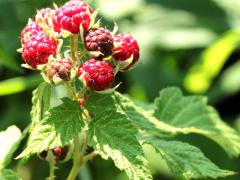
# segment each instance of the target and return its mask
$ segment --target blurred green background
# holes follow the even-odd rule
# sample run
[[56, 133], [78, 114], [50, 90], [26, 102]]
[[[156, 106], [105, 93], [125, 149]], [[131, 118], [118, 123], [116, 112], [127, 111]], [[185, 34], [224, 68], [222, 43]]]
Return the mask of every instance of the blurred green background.
[[[188, 94], [200, 94], [208, 96], [210, 104], [215, 106], [225, 121], [240, 131], [240, 12], [240, 0], [235, 0], [108, 0], [89, 0], [93, 8], [100, 8], [104, 24], [111, 29], [115, 20], [118, 24], [120, 32], [130, 33], [138, 40], [141, 47], [141, 58], [137, 67], [133, 70], [123, 74], [119, 74], [116, 81], [123, 82], [118, 91], [128, 94], [137, 101], [147, 103], [152, 103], [153, 99], [157, 96], [160, 89], [170, 86], [179, 86]], [[23, 130], [30, 121], [31, 92], [42, 80], [39, 74], [19, 67], [22, 62], [20, 54], [15, 51], [20, 47], [19, 35], [22, 29], [26, 25], [28, 18], [33, 16], [36, 10], [44, 7], [51, 6], [52, 1], [48, 0], [0, 0], [0, 130], [6, 129], [10, 125], [15, 124]], [[240, 159], [229, 159], [225, 153], [216, 144], [196, 135], [185, 137], [178, 137], [201, 148], [207, 157], [223, 168], [234, 170], [240, 173]], [[83, 168], [79, 176], [83, 180], [123, 180], [127, 177], [114, 167], [112, 161], [106, 161], [96, 158]], [[27, 162], [13, 162], [11, 166], [25, 179], [43, 180], [48, 174], [48, 166], [46, 162], [40, 160], [35, 156]], [[146, 146], [145, 150], [151, 163], [150, 167], [155, 179], [173, 179], [165, 165], [152, 149]], [[58, 179], [65, 179], [70, 167], [71, 163], [61, 164], [57, 173]], [[240, 179], [240, 174], [226, 179]], [[55, 0], [58, 6], [66, 1]], [[24, 142], [19, 150], [24, 147]], [[24, 165], [19, 168], [19, 164]]]

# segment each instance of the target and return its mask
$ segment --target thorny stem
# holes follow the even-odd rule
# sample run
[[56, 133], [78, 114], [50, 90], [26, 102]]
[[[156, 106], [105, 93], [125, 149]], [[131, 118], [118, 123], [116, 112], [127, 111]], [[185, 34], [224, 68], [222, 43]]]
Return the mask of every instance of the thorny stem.
[[75, 137], [74, 142], [74, 147], [73, 162], [73, 166], [69, 175], [67, 179], [68, 180], [74, 180], [76, 177], [80, 169], [85, 162], [86, 162], [84, 158], [84, 154], [86, 150], [87, 146], [87, 136], [85, 132], [84, 131], [81, 135], [81, 139], [79, 139], [79, 136]]
[[54, 172], [55, 170], [55, 163], [53, 158], [52, 157], [49, 161], [49, 168], [50, 172], [48, 180], [49, 179], [50, 180], [54, 180], [55, 178]]
[[74, 146], [73, 161], [73, 166], [67, 179], [68, 180], [74, 180], [77, 175], [78, 171], [80, 167], [79, 161], [80, 157], [79, 151], [80, 145], [79, 137], [77, 137], [79, 136], [75, 137], [74, 142]]

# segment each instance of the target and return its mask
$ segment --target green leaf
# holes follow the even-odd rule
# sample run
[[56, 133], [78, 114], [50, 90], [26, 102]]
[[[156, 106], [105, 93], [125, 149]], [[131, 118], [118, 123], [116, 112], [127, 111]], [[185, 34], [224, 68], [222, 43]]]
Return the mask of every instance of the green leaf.
[[237, 48], [240, 41], [240, 30], [232, 30], [228, 32], [221, 38], [202, 53], [200, 58], [200, 62], [194, 65], [190, 70], [185, 80], [185, 85], [186, 89], [192, 92], [197, 93], [202, 93], [207, 91], [211, 85], [216, 76], [218, 75], [226, 62], [233, 51]]
[[33, 76], [24, 77], [20, 77], [9, 79], [8, 80], [0, 81], [0, 96], [3, 96], [18, 93], [22, 92], [26, 90], [34, 87], [38, 85], [38, 84], [43, 81], [39, 75], [31, 75]]
[[[150, 114], [148, 113], [140, 107], [136, 106], [130, 99], [124, 96], [117, 92], [113, 92], [115, 93], [105, 95], [99, 94], [96, 93], [90, 96], [86, 104], [87, 108], [89, 105], [91, 109], [91, 111], [95, 112], [97, 116], [101, 116], [101, 111], [99, 111], [99, 107], [104, 107], [105, 110], [112, 110], [120, 112], [126, 116], [137, 129], [147, 131], [152, 133], [152, 134], [156, 133], [163, 136], [172, 134], [172, 131], [174, 131], [171, 127], [166, 124], [160, 122]], [[94, 104], [94, 106], [91, 105]]]
[[18, 147], [19, 144], [21, 139], [21, 131], [15, 126], [10, 126], [4, 131], [0, 132], [0, 142], [1, 146], [0, 151], [0, 170], [4, 168], [8, 165], [11, 160], [13, 154]]
[[0, 174], [0, 179], [3, 180], [20, 180], [20, 177], [19, 179], [16, 173], [16, 172], [13, 171], [9, 169], [5, 169], [1, 171]]
[[240, 61], [237, 61], [237, 62], [229, 66], [214, 83], [215, 84], [207, 94], [210, 99], [211, 103], [217, 104], [216, 103], [229, 96], [232, 96], [240, 91], [240, 75], [239, 71], [240, 67]]
[[223, 122], [220, 118], [218, 114], [213, 107], [207, 105], [206, 98], [199, 96], [190, 96], [184, 97], [180, 89], [176, 88], [166, 88], [160, 92], [160, 97], [156, 99], [155, 103], [156, 107], [154, 114], [159, 120], [164, 122], [176, 128], [176, 133], [182, 133], [186, 134], [191, 133], [197, 133], [205, 136], [213, 140], [217, 143], [231, 156], [238, 156], [240, 153], [240, 138], [236, 131]]
[[[87, 108], [93, 117], [89, 126], [89, 134], [91, 143], [104, 159], [108, 159], [110, 157], [114, 162], [117, 167], [121, 170], [125, 170], [130, 179], [152, 179], [151, 175], [148, 169], [147, 162], [143, 150], [136, 137], [138, 131], [125, 114], [120, 111], [122, 110], [117, 110], [113, 104], [113, 98], [111, 95], [102, 95], [100, 96], [96, 95], [87, 100]], [[98, 106], [98, 103], [101, 103], [101, 106]], [[104, 96], [104, 98], [100, 97]]]
[[32, 126], [36, 125], [35, 124], [40, 122], [44, 117], [45, 112], [49, 109], [50, 105], [51, 93], [51, 85], [45, 82], [42, 82], [38, 87], [38, 88], [33, 91], [32, 103], [32, 105], [33, 103], [31, 112], [32, 122]]
[[33, 128], [30, 137], [27, 147], [17, 158], [26, 157], [30, 155], [35, 153], [39, 153], [45, 150], [52, 149], [57, 146], [63, 146], [70, 143], [75, 136], [80, 132], [84, 124], [83, 123], [81, 115], [82, 112], [80, 108], [79, 103], [71, 100], [67, 98], [62, 98], [63, 103], [60, 105], [51, 109], [45, 113], [45, 118], [37, 125]]
[[229, 176], [234, 174], [235, 173], [227, 170], [223, 170], [218, 167], [213, 163], [206, 157], [204, 155], [201, 151], [201, 150], [187, 143], [185, 143], [178, 141], [168, 141], [157, 139], [153, 137], [151, 138], [146, 138], [145, 141], [153, 146], [156, 150], [156, 151], [160, 153], [162, 157], [166, 162], [175, 177], [176, 176], [181, 177], [185, 179], [191, 179], [196, 178], [194, 179], [205, 178], [216, 178]]

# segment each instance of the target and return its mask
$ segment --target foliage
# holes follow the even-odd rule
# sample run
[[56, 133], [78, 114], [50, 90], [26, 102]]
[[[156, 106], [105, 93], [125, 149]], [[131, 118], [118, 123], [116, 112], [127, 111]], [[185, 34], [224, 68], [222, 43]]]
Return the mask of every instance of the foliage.
[[[214, 178], [227, 176], [233, 174], [233, 172], [221, 169], [208, 159], [198, 148], [183, 142], [174, 140], [176, 135], [180, 133], [198, 133], [206, 136], [220, 144], [231, 155], [239, 156], [239, 137], [234, 130], [222, 122], [216, 112], [212, 110], [200, 96], [191, 96], [183, 97], [180, 90], [176, 88], [168, 88], [161, 91], [160, 97], [156, 99], [156, 109], [153, 116], [148, 112], [137, 106], [129, 99], [117, 93], [103, 95], [94, 93], [89, 98], [86, 105], [86, 109], [91, 113], [91, 119], [89, 123], [85, 124], [85, 128], [88, 135], [89, 142], [100, 155], [105, 159], [111, 158], [119, 169], [125, 170], [130, 179], [152, 179], [148, 168], [147, 161], [141, 145], [145, 143], [151, 144], [160, 154], [167, 163], [175, 176], [180, 176], [186, 179], [209, 177]], [[84, 126], [83, 119], [81, 119], [81, 109], [71, 99], [62, 99], [63, 104], [52, 108], [45, 112], [44, 117], [32, 130], [27, 147], [19, 157], [26, 157], [34, 153], [39, 153], [45, 150], [51, 149], [57, 146], [62, 146], [70, 143], [76, 135], [81, 132]], [[32, 120], [36, 119], [38, 115], [33, 115]], [[227, 143], [231, 143], [231, 146], [223, 146]], [[145, 128], [141, 124], [146, 124]], [[155, 119], [155, 115], [159, 120]]]

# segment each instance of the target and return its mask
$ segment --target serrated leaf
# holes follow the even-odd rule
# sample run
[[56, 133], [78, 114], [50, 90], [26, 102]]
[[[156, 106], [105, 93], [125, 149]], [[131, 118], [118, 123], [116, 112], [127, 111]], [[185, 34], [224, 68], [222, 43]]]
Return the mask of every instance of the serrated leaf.
[[21, 179], [17, 176], [16, 172], [13, 171], [9, 169], [5, 169], [1, 171], [0, 174], [0, 179], [3, 180], [19, 180]]
[[148, 169], [146, 159], [143, 150], [136, 137], [138, 130], [132, 123], [129, 119], [125, 112], [118, 108], [119, 105], [114, 98], [115, 94], [100, 95], [96, 93], [90, 96], [87, 101], [86, 106], [87, 110], [94, 116], [89, 126], [90, 139], [91, 143], [97, 150], [104, 159], [108, 159], [110, 157], [114, 162], [117, 167], [121, 170], [125, 170], [130, 179], [151, 179], [151, 175]]
[[82, 111], [81, 111], [79, 103], [71, 100], [68, 98], [62, 98], [63, 103], [62, 104], [47, 111], [43, 120], [37, 125], [33, 128], [27, 147], [17, 158], [26, 157], [30, 155], [35, 153], [39, 153], [45, 150], [52, 149], [57, 146], [63, 146], [70, 143], [73, 138], [79, 133], [80, 133], [83, 126], [83, 121], [81, 115]]
[[99, 111], [99, 107], [104, 107], [105, 111], [110, 110], [116, 109], [113, 111], [117, 111], [122, 113], [128, 117], [128, 118], [131, 122], [137, 129], [147, 131], [153, 133], [158, 133], [158, 135], [169, 135], [174, 131], [171, 127], [166, 124], [159, 122], [158, 121], [158, 120], [148, 113], [141, 108], [137, 106], [128, 98], [120, 94], [120, 93], [115, 92], [111, 94], [102, 95], [96, 93], [90, 96], [87, 102], [86, 106], [88, 107], [88, 105], [94, 104], [94, 106], [91, 106], [91, 110], [100, 116], [101, 115], [101, 111]]
[[121, 95], [121, 94], [116, 92], [114, 95], [114, 101], [118, 108], [126, 114], [133, 124], [135, 124], [137, 128], [139, 128], [150, 133], [156, 133], [159, 135], [168, 135], [168, 136], [172, 134], [172, 127], [171, 127], [166, 124], [160, 122], [156, 122], [157, 120], [149, 113], [142, 108], [136, 105], [135, 103], [125, 96]]
[[0, 142], [1, 146], [0, 151], [0, 170], [6, 167], [9, 163], [11, 159], [13, 154], [18, 147], [19, 144], [21, 139], [21, 131], [15, 126], [10, 126], [4, 131], [0, 132]]
[[31, 112], [32, 122], [32, 126], [39, 123], [44, 117], [45, 112], [49, 109], [50, 105], [51, 93], [51, 87], [49, 83], [43, 82], [38, 87], [38, 88], [33, 91], [32, 103], [32, 105], [33, 103]]
[[186, 134], [191, 133], [197, 133], [205, 136], [213, 140], [221, 146], [229, 155], [234, 156], [238, 156], [240, 153], [240, 138], [236, 131], [229, 126], [221, 120], [218, 114], [213, 107], [207, 105], [206, 97], [198, 96], [186, 96], [185, 98], [179, 88], [168, 88], [160, 91], [160, 97], [156, 99], [155, 103], [156, 107], [154, 114], [159, 120], [164, 122], [176, 128], [176, 133], [182, 133]]
[[162, 157], [166, 162], [168, 166], [172, 172], [174, 176], [177, 176], [186, 179], [212, 178], [216, 179], [216, 178], [229, 176], [234, 174], [235, 173], [227, 170], [220, 169], [219, 167], [218, 167], [213, 163], [202, 153], [200, 149], [187, 143], [185, 143], [178, 141], [168, 141], [157, 139], [153, 137], [145, 139], [147, 143], [152, 145], [156, 150], [156, 151], [160, 153]]

